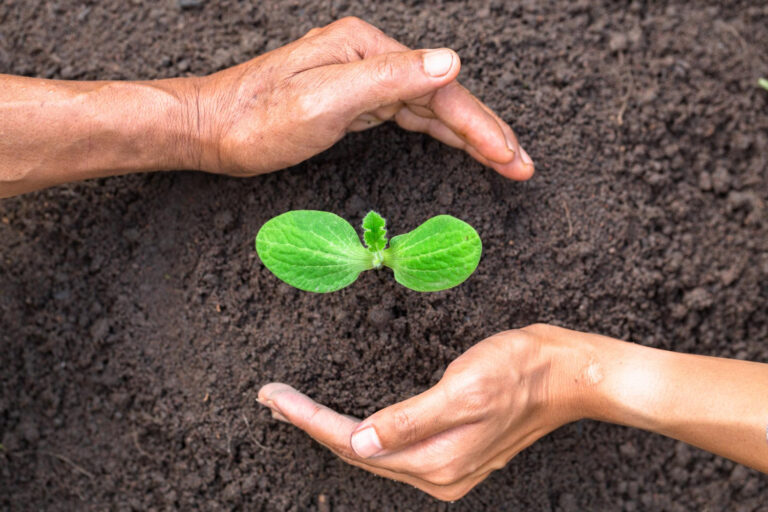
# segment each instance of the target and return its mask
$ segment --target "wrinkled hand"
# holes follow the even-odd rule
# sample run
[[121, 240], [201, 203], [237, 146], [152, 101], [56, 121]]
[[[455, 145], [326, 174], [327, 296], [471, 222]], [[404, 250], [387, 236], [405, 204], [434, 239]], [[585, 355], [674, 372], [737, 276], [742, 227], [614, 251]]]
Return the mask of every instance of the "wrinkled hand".
[[456, 501], [495, 470], [502, 467], [519, 452], [547, 433], [580, 417], [572, 390], [565, 390], [571, 383], [564, 383], [562, 368], [552, 368], [570, 359], [552, 333], [565, 330], [547, 326], [532, 326], [524, 329], [500, 333], [477, 344], [449, 365], [439, 383], [424, 393], [379, 411], [361, 422], [318, 404], [286, 384], [270, 383], [259, 391], [259, 401], [272, 409], [273, 415], [302, 429], [345, 461], [377, 474], [408, 483], [440, 499]]
[[315, 28], [297, 41], [236, 66], [197, 80], [190, 102], [189, 122], [198, 134], [190, 154], [190, 168], [241, 176], [265, 173], [296, 164], [330, 147], [348, 132], [363, 130], [392, 119], [407, 130], [427, 133], [451, 146], [463, 149], [480, 162], [513, 179], [522, 180], [530, 177], [534, 170], [530, 157], [519, 146], [512, 130], [488, 108], [455, 81], [460, 69], [459, 57], [449, 49], [412, 51], [372, 26], [356, 18], [346, 18], [322, 28]]

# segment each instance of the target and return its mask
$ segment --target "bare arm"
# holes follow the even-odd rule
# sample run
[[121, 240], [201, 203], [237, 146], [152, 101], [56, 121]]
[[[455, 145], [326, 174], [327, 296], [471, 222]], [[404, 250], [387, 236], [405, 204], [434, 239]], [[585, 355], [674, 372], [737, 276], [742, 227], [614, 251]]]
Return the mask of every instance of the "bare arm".
[[762, 471], [768, 473], [768, 364], [664, 351], [593, 335], [578, 335], [593, 347], [595, 359], [603, 370], [595, 369], [599, 381], [586, 394], [585, 409], [591, 418], [637, 427], [678, 439]]
[[191, 135], [194, 131], [194, 119], [190, 119], [189, 98], [194, 97], [189, 89], [192, 84], [189, 80], [161, 80], [153, 82], [72, 82], [0, 75], [0, 198], [65, 182], [103, 176], [142, 171], [195, 168]]
[[244, 63], [208, 76], [143, 82], [67, 82], [0, 75], [0, 198], [68, 181], [133, 172], [156, 170], [191, 169], [246, 177], [292, 166], [332, 146], [349, 131], [365, 130], [392, 119], [407, 130], [424, 132], [451, 146], [462, 149], [479, 161], [512, 179], [525, 180], [535, 172], [532, 160], [519, 145], [511, 128], [456, 81], [460, 68], [459, 56], [449, 49], [411, 50], [359, 19], [347, 18], [313, 30], [296, 41]]
[[283, 383], [268, 384], [259, 391], [260, 402], [270, 407], [278, 420], [289, 421], [331, 449], [345, 461], [378, 474], [409, 483], [438, 498], [455, 501], [529, 445], [546, 434], [571, 421], [588, 418], [627, 425], [673, 437], [768, 473], [768, 364], [682, 354], [649, 348], [597, 335], [581, 333], [547, 325], [535, 325], [523, 329], [501, 333], [478, 343], [449, 365], [440, 383], [424, 393], [386, 408], [361, 421], [334, 412]]

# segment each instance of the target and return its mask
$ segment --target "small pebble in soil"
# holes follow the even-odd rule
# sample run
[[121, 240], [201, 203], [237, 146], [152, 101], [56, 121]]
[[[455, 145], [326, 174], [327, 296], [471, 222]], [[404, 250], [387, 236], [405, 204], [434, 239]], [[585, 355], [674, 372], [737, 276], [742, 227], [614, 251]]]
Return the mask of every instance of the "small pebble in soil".
[[90, 330], [90, 333], [93, 340], [103, 340], [109, 332], [110, 326], [108, 318], [98, 318], [93, 324]]
[[710, 173], [703, 170], [699, 175], [698, 186], [703, 191], [708, 191], [712, 189], [712, 177]]
[[677, 462], [680, 466], [684, 467], [688, 465], [692, 458], [692, 454], [690, 446], [682, 442], [677, 442], [675, 449], [675, 457]]
[[222, 497], [225, 501], [230, 502], [234, 502], [241, 495], [241, 491], [239, 482], [235, 481], [227, 485], [223, 490]]
[[617, 52], [622, 51], [627, 49], [628, 45], [628, 40], [626, 35], [620, 32], [616, 32], [611, 35], [609, 41], [609, 49], [613, 52]]
[[324, 494], [319, 494], [317, 500], [318, 507], [317, 508], [318, 512], [330, 512], [331, 510], [330, 501], [328, 496]]
[[559, 496], [558, 503], [559, 509], [563, 511], [574, 511], [574, 512], [579, 510], [578, 502], [575, 495], [571, 493], [564, 493]]
[[714, 191], [721, 194], [726, 192], [730, 189], [731, 179], [730, 174], [727, 168], [721, 166], [716, 169], [712, 175], [712, 187]]
[[714, 300], [711, 294], [706, 289], [699, 287], [688, 292], [684, 295], [683, 302], [688, 309], [693, 310], [702, 310], [712, 305]]
[[632, 442], [628, 441], [620, 446], [620, 453], [624, 456], [629, 458], [633, 458], [637, 457], [638, 453], [637, 449]]
[[140, 238], [140, 233], [137, 229], [133, 228], [129, 228], [129, 229], [124, 230], [122, 234], [125, 239], [130, 242], [135, 242], [139, 240]]
[[443, 183], [437, 187], [435, 194], [436, 200], [443, 206], [450, 206], [453, 202], [454, 194], [449, 184]]
[[234, 224], [234, 217], [230, 210], [225, 210], [218, 213], [214, 216], [214, 225], [218, 230], [222, 231], [226, 231], [232, 228]]
[[255, 490], [257, 483], [255, 475], [247, 475], [243, 480], [241, 486], [241, 492], [245, 495], [249, 494]]
[[[348, 216], [352, 216], [359, 215], [361, 216], [365, 214], [366, 202], [358, 195], [354, 193], [347, 201], [345, 205], [346, 212]], [[385, 217], [386, 219], [386, 214], [383, 214]]]
[[740, 488], [745, 482], [749, 475], [749, 471], [743, 465], [737, 464], [731, 472], [729, 479], [731, 484], [736, 488]]
[[16, 430], [24, 440], [31, 444], [32, 444], [39, 440], [40, 437], [39, 430], [36, 424], [33, 420], [29, 418], [25, 418], [18, 425]]
[[370, 324], [376, 327], [382, 327], [386, 325], [390, 322], [392, 318], [392, 314], [390, 310], [386, 308], [378, 306], [374, 306], [368, 313], [367, 318]]

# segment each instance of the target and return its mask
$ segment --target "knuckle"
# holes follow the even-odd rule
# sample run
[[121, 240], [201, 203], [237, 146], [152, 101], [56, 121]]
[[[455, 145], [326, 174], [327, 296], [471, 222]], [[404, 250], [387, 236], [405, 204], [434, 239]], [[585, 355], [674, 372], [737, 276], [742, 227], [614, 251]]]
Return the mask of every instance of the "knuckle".
[[387, 54], [380, 59], [376, 64], [373, 71], [373, 80], [380, 85], [387, 86], [394, 84], [397, 78], [398, 70], [398, 63], [396, 58], [392, 54]]
[[330, 26], [339, 29], [353, 31], [357, 31], [367, 29], [370, 25], [359, 18], [354, 16], [347, 16], [331, 24]]
[[297, 95], [292, 103], [292, 108], [294, 115], [294, 119], [305, 121], [317, 121], [328, 117], [328, 114], [333, 112], [333, 106], [332, 99], [316, 92], [313, 92], [305, 94]]
[[433, 472], [428, 475], [427, 480], [434, 485], [443, 486], [450, 486], [454, 484], [462, 478], [462, 471], [457, 467], [451, 464], [448, 464]]
[[511, 332], [524, 333], [535, 336], [541, 336], [545, 335], [547, 331], [551, 330], [551, 326], [543, 323], [535, 323], [528, 326], [522, 328], [516, 331]]
[[[25, 180], [31, 172], [31, 168], [24, 166], [20, 166], [6, 166], [0, 167], [0, 184], [11, 184]], [[4, 196], [0, 193], [0, 197]]]
[[454, 386], [458, 385], [454, 391], [453, 395], [459, 406], [468, 412], [479, 412], [484, 410], [493, 400], [493, 396], [489, 389], [488, 377], [480, 372], [470, 370], [465, 372], [462, 377]]
[[430, 493], [434, 497], [442, 501], [451, 502], [456, 501], [462, 498], [471, 488], [468, 489], [463, 486], [454, 486], [444, 489], [440, 489]]
[[416, 438], [416, 434], [414, 431], [414, 426], [413, 419], [408, 411], [404, 409], [401, 409], [394, 411], [392, 419], [396, 434], [399, 436], [401, 442], [405, 444], [409, 444]]
[[[508, 462], [508, 460], [504, 458], [497, 458], [489, 464], [487, 469], [491, 471], [495, 471], [504, 468]], [[513, 456], [508, 459], [514, 458], [515, 455], [511, 455]]]
[[315, 27], [311, 29], [302, 37], [308, 38], [317, 35], [322, 32], [322, 29], [318, 27]]
[[321, 411], [322, 410], [319, 404], [313, 403], [310, 407], [308, 411], [301, 418], [301, 427], [311, 427], [314, 423], [316, 418]]

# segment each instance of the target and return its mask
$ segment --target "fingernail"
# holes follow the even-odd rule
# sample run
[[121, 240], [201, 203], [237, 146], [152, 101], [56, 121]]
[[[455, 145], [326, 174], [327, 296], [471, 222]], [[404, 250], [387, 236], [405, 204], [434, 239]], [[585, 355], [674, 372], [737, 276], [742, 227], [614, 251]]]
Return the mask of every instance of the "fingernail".
[[351, 438], [351, 445], [357, 455], [363, 458], [368, 458], [374, 456], [382, 450], [381, 444], [377, 434], [373, 427], [368, 427], [353, 434]]
[[423, 66], [426, 73], [433, 77], [440, 77], [446, 75], [451, 70], [453, 62], [453, 53], [448, 50], [437, 50], [433, 51], [429, 51], [423, 55]]
[[285, 423], [291, 423], [285, 416], [276, 409], [271, 409], [272, 414], [272, 418]]
[[507, 133], [504, 133], [504, 134], [506, 145], [510, 152], [514, 155], [515, 151], [516, 151], [514, 142], [512, 141]]
[[257, 402], [264, 406], [269, 408], [272, 414], [272, 418], [287, 423], [291, 423], [280, 411], [277, 407], [272, 400], [268, 399], [264, 400], [257, 398]]
[[526, 151], [522, 148], [521, 149], [521, 158], [526, 165], [531, 166], [533, 165], [533, 162], [531, 158]]

